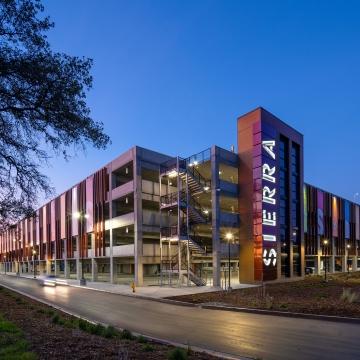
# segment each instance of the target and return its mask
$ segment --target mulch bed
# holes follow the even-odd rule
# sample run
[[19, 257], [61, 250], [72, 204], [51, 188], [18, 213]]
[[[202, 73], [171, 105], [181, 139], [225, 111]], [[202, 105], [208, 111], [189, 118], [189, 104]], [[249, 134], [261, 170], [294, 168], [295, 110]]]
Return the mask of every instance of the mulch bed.
[[[165, 345], [151, 341], [144, 343], [140, 342], [140, 339], [129, 340], [118, 338], [109, 339], [101, 336], [91, 334], [83, 331], [77, 328], [70, 328], [65, 325], [55, 324], [53, 320], [56, 314], [68, 323], [76, 319], [53, 308], [38, 302], [4, 288], [0, 287], [0, 312], [6, 320], [11, 321], [23, 331], [26, 339], [30, 344], [30, 350], [37, 354], [39, 359], [133, 359], [167, 359], [169, 353], [175, 347]], [[188, 359], [217, 359], [207, 354], [191, 352]]]
[[[314, 276], [298, 281], [268, 284], [263, 287], [250, 288], [233, 290], [232, 292], [219, 291], [215, 292], [173, 297], [169, 298], [176, 300], [199, 304], [216, 303], [248, 308], [266, 309], [311, 314], [329, 315], [347, 317], [353, 317], [360, 318], [360, 272], [351, 274], [348, 278], [347, 274], [332, 275], [326, 283], [321, 276]], [[348, 295], [344, 300], [344, 288]]]

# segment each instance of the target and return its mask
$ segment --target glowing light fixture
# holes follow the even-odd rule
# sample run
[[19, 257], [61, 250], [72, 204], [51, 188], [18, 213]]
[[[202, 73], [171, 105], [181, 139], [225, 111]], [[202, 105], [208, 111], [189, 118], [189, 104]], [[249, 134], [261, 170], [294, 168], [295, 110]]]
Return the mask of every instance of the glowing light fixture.
[[176, 170], [173, 170], [168, 174], [169, 178], [173, 178], [177, 176], [178, 174]]
[[209, 186], [204, 186], [204, 191], [208, 191], [210, 189]]

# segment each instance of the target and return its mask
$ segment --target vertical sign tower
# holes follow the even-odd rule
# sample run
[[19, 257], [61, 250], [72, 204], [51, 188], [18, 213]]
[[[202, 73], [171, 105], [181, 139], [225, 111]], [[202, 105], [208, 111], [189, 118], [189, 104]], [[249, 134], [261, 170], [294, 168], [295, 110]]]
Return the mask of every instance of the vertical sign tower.
[[239, 188], [240, 236], [240, 282], [253, 282], [277, 280], [282, 277], [302, 276], [299, 265], [304, 263], [303, 211], [303, 157], [302, 153], [303, 139], [302, 135], [262, 108], [258, 108], [238, 119]]

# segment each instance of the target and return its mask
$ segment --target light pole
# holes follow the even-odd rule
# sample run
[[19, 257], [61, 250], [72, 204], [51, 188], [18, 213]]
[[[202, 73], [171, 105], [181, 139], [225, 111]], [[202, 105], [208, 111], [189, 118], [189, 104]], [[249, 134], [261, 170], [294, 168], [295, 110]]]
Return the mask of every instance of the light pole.
[[32, 252], [33, 258], [33, 278], [36, 279], [36, 265], [35, 260], [36, 252], [34, 248]]
[[347, 255], [346, 259], [347, 263], [347, 271], [349, 277], [350, 268], [349, 257], [349, 251], [351, 247], [352, 246], [348, 243], [346, 246], [347, 250]]
[[324, 239], [323, 242], [324, 249], [325, 261], [325, 282], [327, 282], [327, 246], [329, 242], [327, 239]]
[[228, 242], [228, 291], [230, 291], [232, 290], [231, 285], [231, 279], [230, 281], [231, 274], [230, 267], [231, 263], [230, 259], [231, 260], [230, 244], [233, 239], [233, 234], [229, 232], [229, 233], [226, 234], [226, 238]]
[[84, 221], [90, 216], [87, 214], [82, 210], [80, 212], [76, 212], [72, 215], [79, 220], [80, 224], [79, 235], [80, 243], [79, 250], [81, 257], [81, 272], [80, 285], [82, 286], [86, 286], [86, 280], [84, 276], [84, 246], [83, 231]]

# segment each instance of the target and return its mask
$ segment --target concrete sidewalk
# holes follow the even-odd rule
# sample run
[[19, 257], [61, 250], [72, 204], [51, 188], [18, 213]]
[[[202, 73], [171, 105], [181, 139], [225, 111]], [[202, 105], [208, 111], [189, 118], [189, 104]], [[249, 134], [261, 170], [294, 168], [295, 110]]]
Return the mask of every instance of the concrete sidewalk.
[[[134, 294], [132, 288], [128, 285], [112, 284], [104, 282], [94, 282], [88, 281], [86, 286], [79, 286], [79, 280], [59, 278], [53, 278], [61, 281], [62, 283], [65, 282], [68, 286], [85, 288], [87, 289], [111, 293], [130, 296], [146, 297], [148, 298], [159, 299], [174, 296], [188, 295], [193, 294], [216, 291], [220, 291], [222, 289], [220, 288], [204, 286], [199, 287], [195, 286], [186, 287], [150, 286], [137, 287]], [[257, 285], [243, 284], [235, 284], [231, 287], [235, 289], [252, 287]], [[23, 278], [34, 279], [32, 274], [21, 274], [20, 277]], [[17, 277], [17, 273], [7, 272], [6, 275]], [[40, 280], [46, 278], [46, 276], [37, 276], [36, 278]]]

